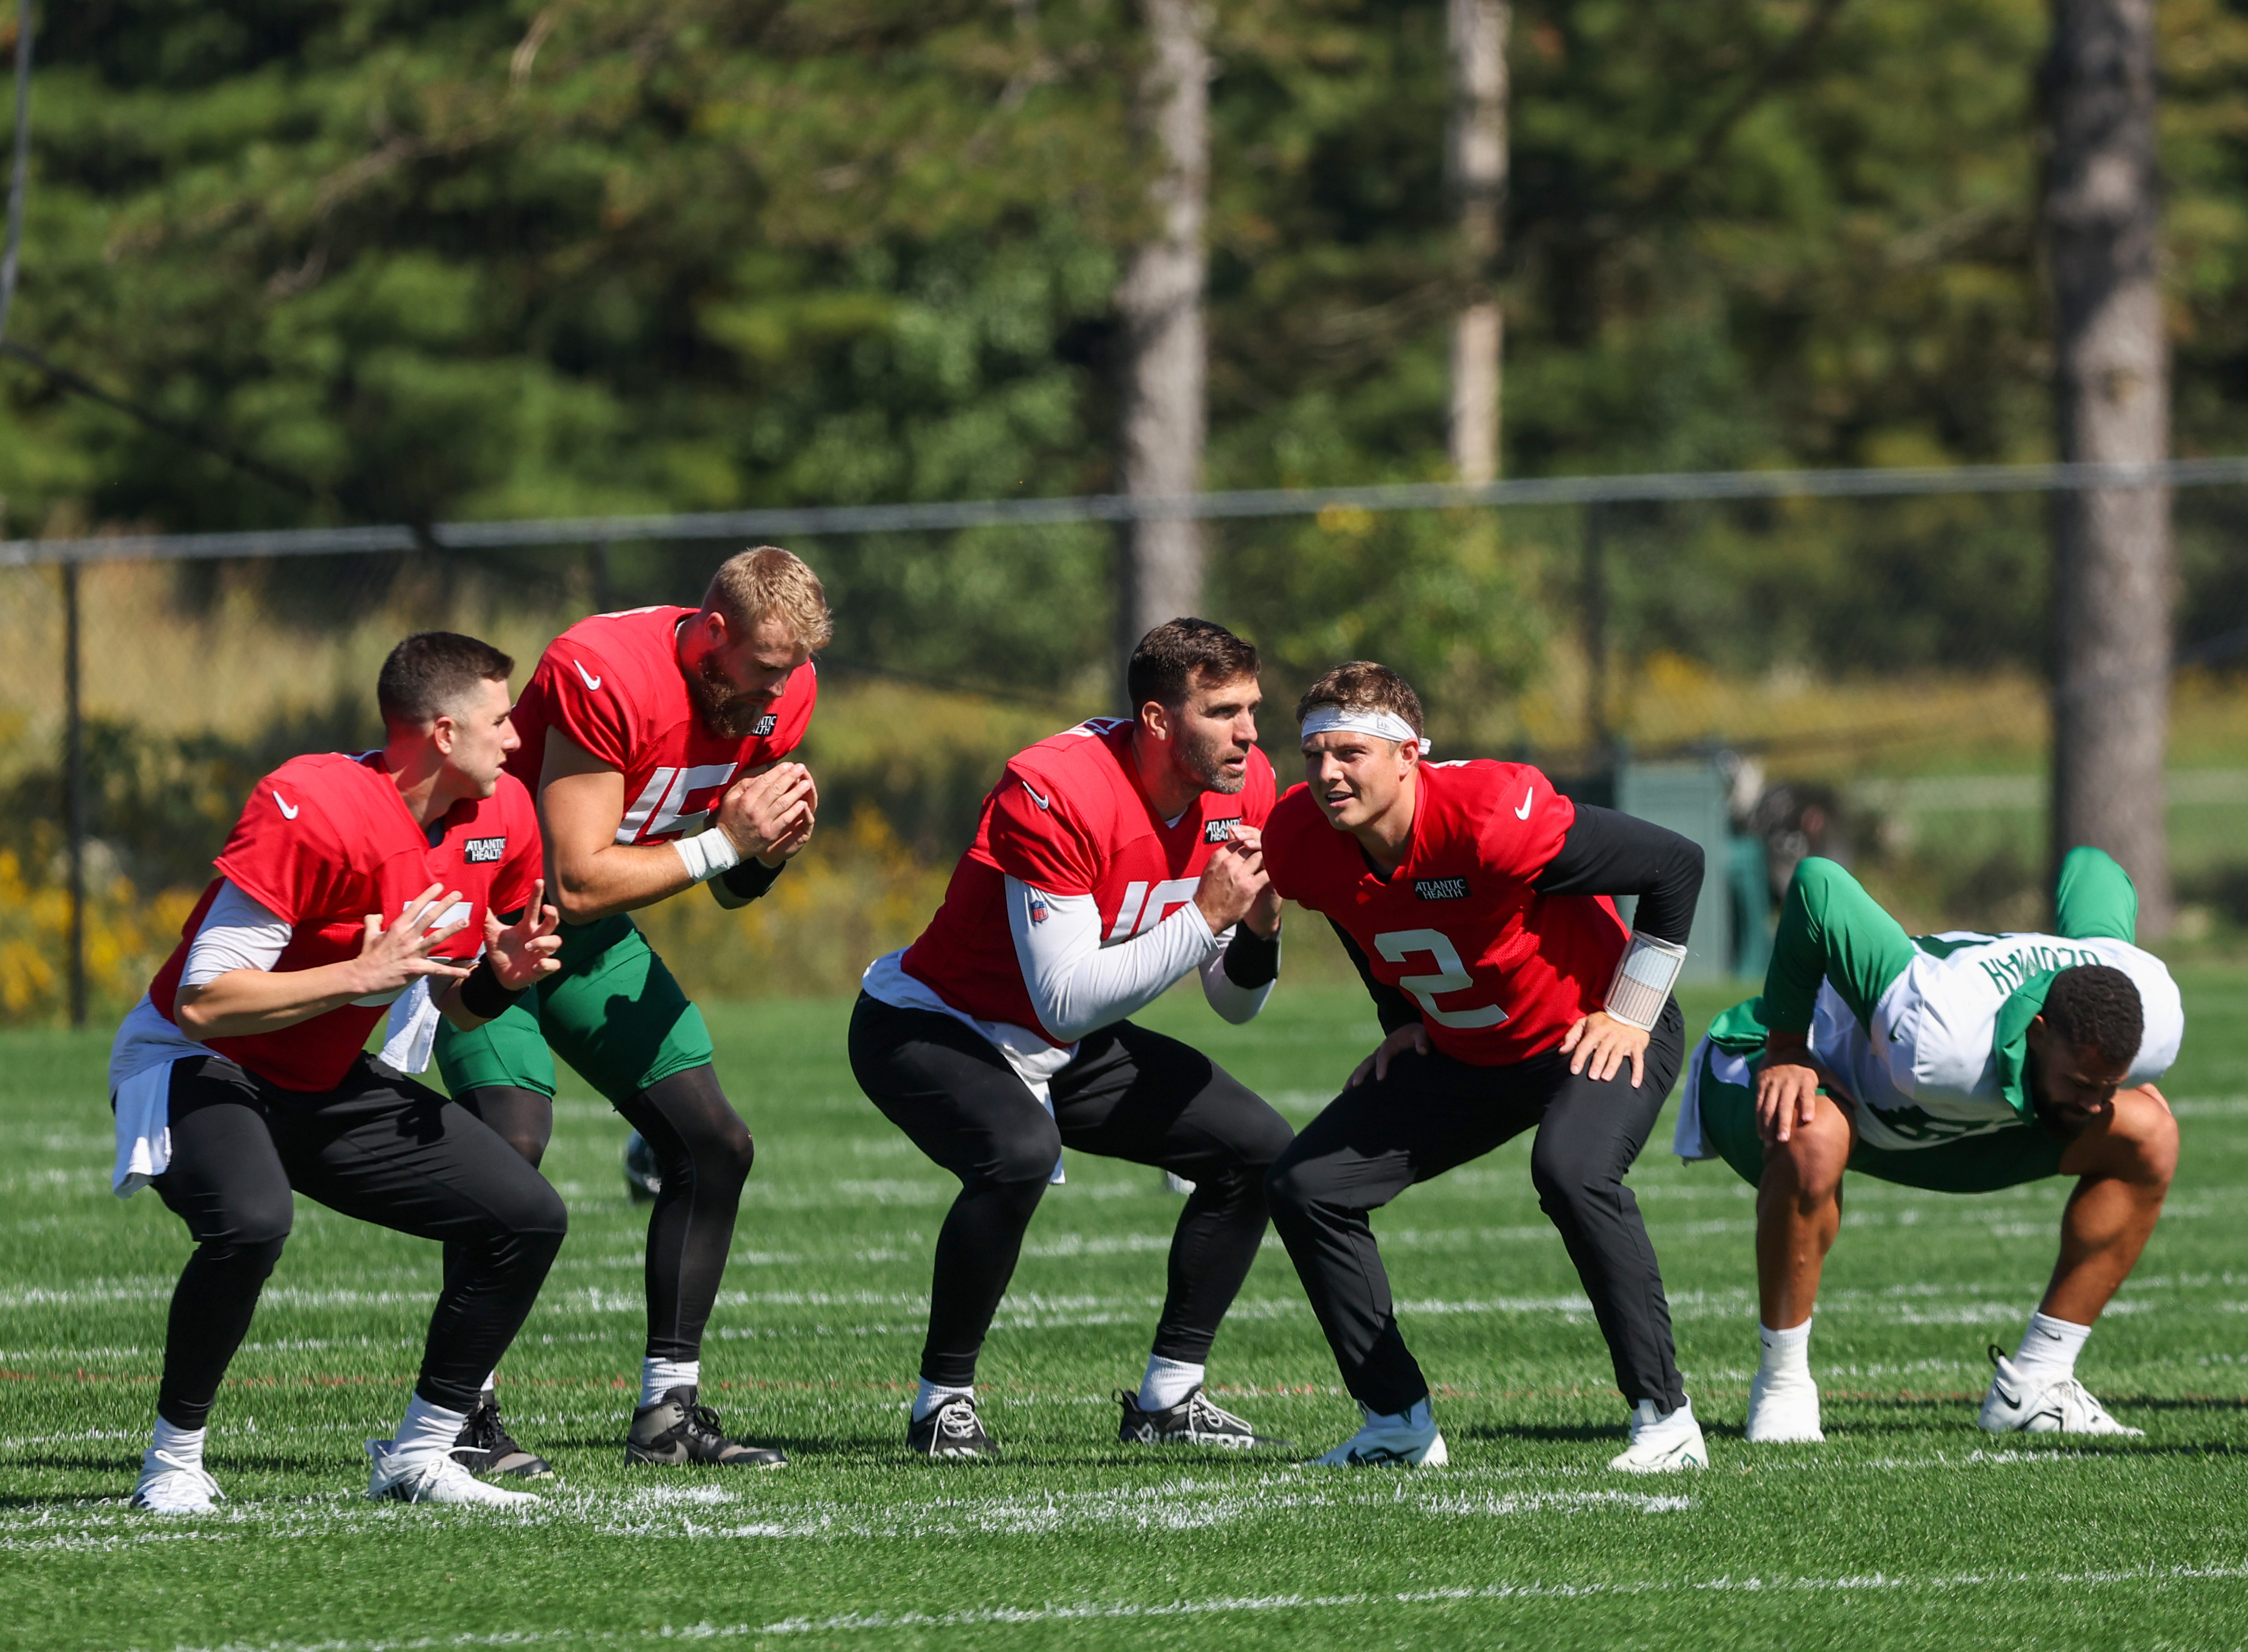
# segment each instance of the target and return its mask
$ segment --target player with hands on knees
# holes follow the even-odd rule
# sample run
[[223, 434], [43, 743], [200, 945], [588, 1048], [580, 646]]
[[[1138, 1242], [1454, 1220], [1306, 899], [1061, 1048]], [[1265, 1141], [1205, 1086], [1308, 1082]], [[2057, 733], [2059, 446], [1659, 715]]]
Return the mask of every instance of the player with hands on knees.
[[1181, 618], [1154, 628], [1135, 648], [1127, 673], [1134, 715], [1092, 720], [1018, 754], [984, 802], [974, 843], [956, 869], [941, 909], [913, 946], [870, 965], [851, 1023], [849, 1053], [859, 1083], [879, 1109], [962, 1184], [936, 1241], [929, 1326], [907, 1434], [909, 1449], [934, 1458], [996, 1457], [974, 1394], [978, 1356], [1036, 1210], [1066, 1148], [1159, 1167], [1193, 1184], [1171, 1242], [1166, 1295], [1140, 1386], [1119, 1393], [1122, 1444], [1250, 1448], [1260, 1437], [1208, 1394], [1206, 1364], [1219, 1326], [1254, 1259], [1265, 1227], [1264, 1173], [1291, 1136], [1280, 1116], [1200, 1052], [1128, 1019], [1190, 973], [1219, 1016], [1239, 1024], [1258, 1014], [1278, 972], [1281, 907], [1265, 873], [1261, 832], [1275, 792], [1270, 764], [1255, 747], [1258, 661], [1255, 647], [1211, 622]]
[[1840, 864], [1817, 857], [1801, 861], [1788, 890], [1762, 995], [1724, 1013], [1693, 1054], [1674, 1147], [1687, 1160], [1719, 1157], [1757, 1189], [1760, 1363], [1751, 1384], [1745, 1438], [1757, 1445], [1824, 1441], [1823, 1418], [1807, 1348], [1824, 1259], [1840, 1232], [1844, 1173], [1947, 1193], [1981, 1193], [2060, 1175], [2077, 1178], [2061, 1219], [2060, 1253], [2046, 1290], [2013, 1356], [1991, 1348], [1995, 1369], [1977, 1420], [1986, 1430], [2132, 1435], [2075, 1377], [2076, 1357], [2151, 1237], [2176, 1169], [2177, 1126], [2155, 1082], [2176, 1059], [2183, 1034], [2182, 998], [2162, 962], [2135, 944], [2136, 896], [2127, 873], [2101, 850], [2079, 846], [2064, 858], [2054, 896], [2055, 933], [1909, 935]]
[[[508, 713], [509, 657], [473, 638], [434, 631], [407, 638], [386, 660], [377, 686], [387, 740], [379, 752], [293, 758], [261, 782], [244, 807], [174, 952], [118, 1031], [110, 1063], [120, 1196], [151, 1184], [197, 1242], [171, 1300], [155, 1426], [132, 1505], [161, 1514], [206, 1512], [222, 1495], [203, 1459], [209, 1415], [291, 1228], [295, 1191], [346, 1215], [446, 1244], [450, 1262], [428, 1328], [419, 1376], [394, 1437], [370, 1443], [370, 1496], [414, 1502], [507, 1504], [530, 1496], [476, 1481], [450, 1455], [489, 1371], [521, 1328], [565, 1232], [564, 1205], [538, 1173], [476, 1119], [410, 1076], [426, 1067], [436, 1024], [483, 1025], [556, 969], [556, 910], [544, 903], [539, 829], [528, 793], [502, 766], [518, 741]], [[374, 1057], [362, 1046], [387, 1014], [387, 1041]]]
[[[1535, 1130], [1531, 1178], [1582, 1280], [1631, 1412], [1629, 1444], [1609, 1467], [1643, 1473], [1706, 1466], [1706, 1448], [1676, 1367], [1667, 1303], [1651, 1244], [1624, 1176], [1653, 1127], [1683, 1055], [1683, 1019], [1672, 994], [1702, 882], [1702, 851], [1679, 835], [1607, 809], [1573, 804], [1534, 767], [1484, 761], [1430, 763], [1421, 703], [1410, 686], [1388, 668], [1362, 660], [1333, 668], [1297, 705], [1306, 779], [1276, 804], [1262, 841], [1274, 892], [1328, 918], [1372, 993], [1386, 1037], [1269, 1171], [1271, 1213], [1365, 1420], [1357, 1434], [1316, 1460], [1333, 1466], [1442, 1464], [1449, 1457], [1422, 1371], [1406, 1345], [1367, 1214], [1405, 1191]], [[1638, 896], [1634, 926], [1621, 921], [1610, 897]]]
[[[625, 1461], [645, 1466], [778, 1467], [786, 1461], [779, 1448], [730, 1438], [701, 1396], [702, 1340], [717, 1298], [754, 1150], [750, 1132], [719, 1084], [706, 1024], [628, 914], [704, 884], [721, 906], [736, 910], [763, 896], [813, 836], [819, 794], [809, 768], [791, 758], [809, 728], [819, 688], [811, 655], [831, 638], [833, 625], [819, 578], [788, 550], [764, 546], [730, 557], [714, 575], [699, 609], [664, 605], [591, 617], [567, 629], [545, 650], [514, 712], [524, 741], [511, 766], [538, 802], [560, 917], [559, 967], [488, 1025], [440, 1033], [435, 1054], [449, 1092], [536, 1165], [552, 1137], [558, 1054], [634, 1127], [626, 1166], [634, 1189], [650, 1193], [639, 1402], [625, 1430]], [[459, 1443], [459, 1460], [486, 1476], [536, 1477], [549, 1471], [545, 1461], [514, 1441], [499, 1412], [495, 1374]]]

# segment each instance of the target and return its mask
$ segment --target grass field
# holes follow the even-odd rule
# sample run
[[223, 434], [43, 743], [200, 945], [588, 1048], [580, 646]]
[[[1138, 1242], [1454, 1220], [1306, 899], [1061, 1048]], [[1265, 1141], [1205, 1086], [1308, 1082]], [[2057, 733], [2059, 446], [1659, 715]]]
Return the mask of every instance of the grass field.
[[[1818, 1320], [1828, 1444], [1751, 1451], [1738, 1435], [1755, 1350], [1751, 1195], [1718, 1164], [1684, 1167], [1668, 1155], [1669, 1113], [1634, 1179], [1663, 1261], [1690, 1390], [1710, 1432], [1711, 1471], [1653, 1485], [1606, 1473], [1624, 1414], [1578, 1285], [1529, 1188], [1525, 1141], [1406, 1197], [1378, 1219], [1409, 1334], [1438, 1390], [1453, 1466], [1424, 1474], [1308, 1471], [1288, 1460], [1120, 1449], [1112, 1391], [1137, 1380], [1177, 1204], [1154, 1171], [1073, 1156], [1068, 1185], [1049, 1192], [984, 1364], [988, 1416], [1007, 1461], [934, 1468], [901, 1450], [933, 1235], [952, 1187], [858, 1096], [841, 1057], [844, 1002], [774, 1003], [713, 1010], [722, 1075], [757, 1132], [760, 1154], [706, 1360], [706, 1395], [740, 1430], [785, 1444], [792, 1466], [757, 1477], [625, 1471], [620, 1444], [640, 1348], [640, 1225], [617, 1171], [622, 1124], [572, 1082], [546, 1168], [571, 1204], [573, 1230], [503, 1387], [518, 1436], [557, 1461], [564, 1481], [532, 1514], [497, 1515], [367, 1504], [361, 1440], [395, 1421], [436, 1280], [436, 1252], [307, 1205], [215, 1416], [211, 1464], [231, 1498], [217, 1517], [165, 1523], [124, 1507], [153, 1406], [164, 1308], [185, 1240], [154, 1197], [111, 1198], [103, 1034], [10, 1034], [0, 1048], [0, 1648], [634, 1647], [677, 1640], [783, 1647], [1395, 1646], [2238, 1645], [2248, 1627], [2248, 974], [2190, 974], [2187, 1055], [2167, 1087], [2184, 1120], [2185, 1164], [2152, 1250], [2089, 1346], [2081, 1374], [2146, 1439], [2098, 1445], [1991, 1440], [1973, 1425], [1991, 1340], [2013, 1345], [2051, 1264], [2060, 1184], [1968, 1200], [1857, 1183]], [[1269, 1430], [1323, 1450], [1356, 1423], [1285, 1256], [1269, 1238], [1212, 1365], [1227, 1401]], [[1261, 1022], [1233, 1030], [1175, 995], [1148, 1018], [1198, 1039], [1301, 1123], [1375, 1035], [1368, 1006], [1347, 989], [1283, 989]]]

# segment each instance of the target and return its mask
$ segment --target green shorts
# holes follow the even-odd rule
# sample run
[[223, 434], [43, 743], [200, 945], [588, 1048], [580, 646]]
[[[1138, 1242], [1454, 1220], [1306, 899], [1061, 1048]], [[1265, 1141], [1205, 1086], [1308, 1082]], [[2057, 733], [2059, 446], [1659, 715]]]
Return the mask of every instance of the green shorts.
[[[1909, 1150], [1874, 1148], [1860, 1140], [1853, 1144], [1847, 1170], [1896, 1184], [1950, 1193], [1987, 1192], [2058, 1175], [2068, 1141], [2041, 1124], [2026, 1124]], [[1706, 1037], [1695, 1049], [1689, 1065], [1689, 1082], [1698, 1105], [1703, 1141], [1751, 1185], [1759, 1184], [1765, 1162], [1765, 1146], [1756, 1123], [1753, 1085], [1719, 1078], [1719, 1064], [1737, 1076], [1743, 1070]]]
[[505, 1013], [470, 1032], [442, 1025], [435, 1046], [435, 1059], [448, 1089], [455, 1097], [473, 1088], [507, 1086], [554, 1095], [556, 1054], [612, 1102], [623, 1102], [664, 1077], [713, 1061], [713, 1048], [703, 1018], [629, 918], [620, 914], [582, 927], [564, 926], [559, 971], [530, 988]]

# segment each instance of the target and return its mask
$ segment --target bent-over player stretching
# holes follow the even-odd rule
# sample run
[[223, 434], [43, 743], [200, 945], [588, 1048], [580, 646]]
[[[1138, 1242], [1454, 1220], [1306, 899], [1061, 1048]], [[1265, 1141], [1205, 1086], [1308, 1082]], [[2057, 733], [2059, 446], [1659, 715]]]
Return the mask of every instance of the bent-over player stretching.
[[1258, 834], [1274, 797], [1271, 767], [1254, 746], [1258, 661], [1254, 647], [1210, 622], [1180, 618], [1157, 627], [1140, 642], [1127, 666], [1134, 718], [1096, 719], [1019, 753], [985, 801], [974, 843], [956, 867], [942, 907], [915, 945], [870, 966], [852, 1021], [849, 1048], [854, 1075], [874, 1103], [962, 1185], [937, 1239], [929, 1328], [908, 1435], [910, 1448], [935, 1458], [997, 1456], [974, 1400], [977, 1360], [1062, 1147], [1160, 1167], [1195, 1183], [1170, 1244], [1168, 1293], [1139, 1390], [1121, 1394], [1124, 1444], [1258, 1444], [1251, 1426], [1207, 1397], [1204, 1369], [1216, 1332], [1254, 1260], [1266, 1222], [1263, 1175], [1291, 1136], [1280, 1116], [1198, 1051], [1127, 1020], [1191, 971], [1220, 1016], [1242, 1023], [1260, 1010], [1278, 972], [1280, 911], [1258, 863]]
[[2184, 1032], [2180, 993], [2161, 961], [2135, 945], [2136, 895], [2122, 869], [2099, 850], [2080, 846], [2065, 857], [2055, 895], [2056, 934], [1908, 933], [1838, 864], [1815, 857], [1799, 864], [1785, 898], [1763, 995], [1722, 1014], [1695, 1053], [1675, 1145], [1686, 1159], [1721, 1157], [1758, 1191], [1757, 1248], [1763, 1355], [1752, 1384], [1745, 1437], [1753, 1444], [1823, 1440], [1819, 1392], [1808, 1364], [1808, 1340], [1824, 1259], [1838, 1234], [1845, 1171], [1907, 1186], [1961, 1193], [1988, 1191], [2059, 1175], [2078, 1178], [2062, 1216], [2060, 1256], [2045, 1294], [2012, 1359], [1991, 1347], [1996, 1369], [1978, 1418], [1986, 1430], [2132, 1435], [2074, 1377], [2074, 1363], [2094, 1321], [2137, 1261], [2154, 1229], [2176, 1166], [2178, 1130], [2154, 1082], [2176, 1059]]

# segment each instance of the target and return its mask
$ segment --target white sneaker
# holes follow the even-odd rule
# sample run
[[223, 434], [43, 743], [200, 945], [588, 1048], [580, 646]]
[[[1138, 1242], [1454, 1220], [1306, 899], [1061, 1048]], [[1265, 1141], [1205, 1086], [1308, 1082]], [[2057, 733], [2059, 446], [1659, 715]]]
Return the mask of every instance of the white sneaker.
[[188, 1514], [209, 1512], [223, 1496], [212, 1476], [198, 1463], [189, 1463], [152, 1448], [145, 1451], [140, 1478], [129, 1502], [132, 1508], [159, 1514]]
[[1760, 1369], [1752, 1380], [1745, 1430], [1746, 1442], [1756, 1444], [1823, 1443], [1819, 1389], [1809, 1375], [1793, 1373], [1770, 1375]]
[[1641, 1400], [1635, 1406], [1629, 1446], [1608, 1464], [1611, 1471], [1637, 1473], [1660, 1473], [1708, 1467], [1708, 1455], [1702, 1431], [1693, 1416], [1689, 1399], [1665, 1417], [1653, 1401]]
[[1359, 1432], [1341, 1444], [1311, 1461], [1311, 1466], [1376, 1466], [1443, 1467], [1449, 1461], [1448, 1448], [1433, 1419], [1431, 1402], [1426, 1397], [1402, 1415], [1377, 1416], [1360, 1405], [1366, 1420]]
[[2025, 1378], [1995, 1344], [1989, 1351], [1996, 1369], [1978, 1416], [1979, 1426], [1991, 1432], [2065, 1433], [2142, 1437], [2145, 1430], [2121, 1423], [2073, 1376], [2042, 1384]]
[[373, 1466], [367, 1495], [370, 1499], [450, 1505], [510, 1505], [540, 1500], [535, 1494], [508, 1489], [480, 1480], [446, 1452], [401, 1458], [391, 1453], [392, 1440], [366, 1442]]

